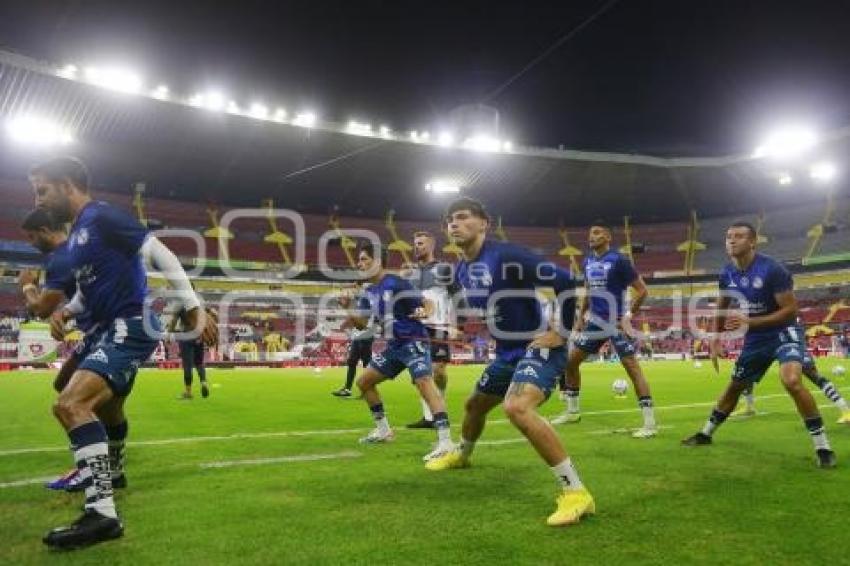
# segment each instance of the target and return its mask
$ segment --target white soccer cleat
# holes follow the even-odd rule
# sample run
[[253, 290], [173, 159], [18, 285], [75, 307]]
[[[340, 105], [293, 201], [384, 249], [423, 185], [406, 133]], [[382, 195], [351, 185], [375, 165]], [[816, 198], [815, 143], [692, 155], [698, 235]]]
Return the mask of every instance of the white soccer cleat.
[[656, 436], [658, 431], [656, 427], [642, 427], [632, 432], [632, 437], [638, 439], [645, 439], [652, 438]]
[[394, 433], [392, 429], [382, 430], [375, 428], [366, 436], [358, 440], [362, 444], [374, 444], [391, 442], [394, 438]]
[[564, 411], [564, 412], [550, 420], [550, 423], [554, 425], [568, 424], [572, 424], [580, 422], [581, 418], [581, 412], [574, 412]]
[[448, 443], [437, 444], [435, 448], [430, 452], [422, 457], [422, 461], [427, 463], [428, 462], [435, 459], [440, 458], [453, 451], [457, 447], [451, 442], [446, 442]]

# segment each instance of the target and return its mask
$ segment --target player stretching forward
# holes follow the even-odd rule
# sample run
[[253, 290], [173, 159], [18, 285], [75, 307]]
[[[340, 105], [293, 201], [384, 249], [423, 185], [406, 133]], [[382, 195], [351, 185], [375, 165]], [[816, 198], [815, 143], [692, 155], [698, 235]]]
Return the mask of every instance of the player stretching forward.
[[[819, 374], [814, 358], [808, 351], [804, 349], [802, 360], [802, 374], [818, 387], [831, 402], [842, 412], [837, 424], [850, 424], [850, 407], [833, 383], [827, 378]], [[745, 402], [744, 406], [734, 412], [733, 415], [752, 416], [756, 414], [754, 390], [754, 383], [750, 385], [742, 394]], [[798, 318], [797, 322], [800, 334], [804, 336], [803, 322]]]
[[[435, 258], [436, 239], [429, 231], [419, 231], [414, 234], [413, 249], [417, 263], [411, 282], [434, 306], [432, 315], [423, 321], [430, 337], [430, 353], [432, 362], [434, 382], [444, 400], [447, 386], [447, 365], [451, 360], [451, 351], [448, 332], [450, 301], [449, 295], [452, 276], [450, 264], [437, 262]], [[418, 421], [407, 425], [407, 428], [434, 428], [433, 415], [423, 399], [422, 406], [423, 417]]]
[[[580, 421], [579, 397], [581, 382], [580, 366], [589, 354], [596, 354], [605, 343], [610, 341], [634, 386], [644, 421], [643, 426], [632, 433], [633, 438], [650, 438], [656, 436], [657, 431], [650, 388], [635, 354], [635, 342], [625, 332], [631, 317], [639, 312], [640, 307], [648, 295], [647, 287], [627, 257], [611, 248], [612, 234], [611, 228], [603, 223], [596, 223], [589, 229], [588, 242], [593, 254], [585, 258], [583, 265], [587, 295], [583, 298], [575, 331], [580, 332], [570, 353], [567, 365], [565, 394], [566, 404], [564, 413], [552, 420], [553, 424], [576, 423]], [[633, 298], [628, 310], [624, 308], [625, 293], [630, 286], [633, 290]], [[585, 316], [589, 311], [589, 319], [585, 325]]]
[[[455, 280], [462, 289], [469, 307], [493, 313], [491, 330], [496, 340], [496, 360], [487, 367], [466, 404], [460, 445], [458, 449], [428, 463], [426, 468], [436, 471], [470, 466], [473, 449], [485, 426], [487, 414], [501, 402], [512, 424], [524, 435], [551, 469], [563, 491], [557, 500], [557, 509], [546, 521], [551, 526], [568, 525], [595, 511], [594, 500], [582, 483], [576, 470], [551, 425], [537, 413], [537, 407], [550, 396], [558, 377], [563, 373], [566, 360], [566, 339], [560, 332], [567, 333], [572, 327], [575, 315], [575, 283], [568, 272], [518, 246], [486, 239], [489, 217], [482, 204], [474, 199], [461, 198], [450, 205], [446, 213], [449, 235], [463, 251], [464, 258], [456, 267]], [[552, 328], [534, 337], [545, 324], [542, 307], [534, 292], [539, 287], [553, 287], [556, 293], [566, 292], [569, 296], [563, 303], [561, 310], [561, 332]]]
[[444, 454], [453, 448], [445, 404], [434, 383], [425, 327], [419, 320], [430, 314], [431, 306], [429, 302], [420, 300], [421, 294], [413, 289], [409, 282], [384, 270], [385, 254], [371, 244], [362, 244], [358, 250], [358, 269], [369, 277], [370, 284], [366, 289], [366, 296], [360, 301], [358, 312], [348, 318], [344, 326], [366, 327], [372, 319], [388, 333], [387, 345], [383, 352], [374, 355], [369, 365], [357, 379], [357, 385], [372, 414], [376, 427], [360, 443], [381, 443], [390, 441], [395, 437], [386, 416], [377, 385], [386, 380], [395, 378], [403, 369], [408, 368], [414, 384], [432, 412], [438, 441], [433, 451], [425, 456], [426, 461]]
[[[712, 361], [716, 368], [720, 347], [719, 330], [736, 331], [742, 329], [746, 330], [742, 351], [736, 363], [731, 382], [721, 396], [702, 430], [682, 441], [684, 445], [694, 446], [711, 444], [713, 433], [725, 420], [736, 405], [741, 394], [747, 387], [759, 381], [776, 359], [780, 365], [780, 378], [786, 390], [792, 398], [813, 440], [819, 467], [830, 468], [835, 467], [835, 456], [830, 447], [816, 403], [801, 379], [801, 365], [804, 349], [803, 336], [796, 324], [797, 306], [791, 274], [774, 259], [756, 252], [756, 229], [747, 222], [736, 222], [729, 227], [726, 234], [726, 250], [732, 261], [721, 271], [719, 279], [720, 296], [715, 321], [715, 337], [711, 343]], [[732, 303], [732, 292], [742, 297], [739, 306], [746, 311], [725, 312]]]
[[[74, 459], [86, 484], [84, 514], [69, 526], [55, 529], [44, 536], [44, 542], [52, 548], [67, 549], [81, 547], [121, 536], [124, 530], [115, 509], [106, 429], [97, 416], [106, 412], [118, 415], [131, 388], [138, 368], [153, 352], [160, 335], [157, 318], [149, 310], [145, 321], [146, 272], [142, 262], [143, 257], [161, 270], [171, 286], [178, 290], [188, 311], [187, 320], [192, 328], [198, 327], [199, 303], [177, 258], [132, 217], [105, 203], [93, 201], [90, 195], [86, 167], [74, 158], [57, 158], [37, 166], [29, 173], [37, 206], [47, 209], [57, 222], [73, 222], [63, 254], [54, 256], [55, 275], [46, 282], [46, 289], [61, 293], [75, 282], [83, 296], [93, 322], [101, 327], [100, 339], [73, 374], [54, 406], [54, 414], [67, 432], [74, 451]], [[215, 343], [217, 330], [214, 320], [208, 316], [203, 330], [206, 343]], [[39, 291], [32, 282], [22, 289], [28, 300]]]

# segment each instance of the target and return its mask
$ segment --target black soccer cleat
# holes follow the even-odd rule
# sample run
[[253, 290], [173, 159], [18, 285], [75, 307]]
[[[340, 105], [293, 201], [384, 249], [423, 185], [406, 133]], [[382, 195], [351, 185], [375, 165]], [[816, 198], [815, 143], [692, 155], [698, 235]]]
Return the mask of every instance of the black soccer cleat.
[[116, 518], [109, 518], [91, 509], [86, 509], [80, 517], [70, 525], [56, 528], [43, 537], [43, 541], [50, 549], [59, 550], [70, 550], [85, 547], [105, 541], [120, 538], [123, 534], [123, 524]]
[[829, 449], [816, 449], [817, 463], [818, 467], [825, 469], [835, 468], [837, 466], [835, 453]]
[[681, 444], [685, 446], [693, 446], [708, 445], [712, 444], [712, 437], [701, 432], [697, 432], [696, 434], [681, 441]]
[[202, 381], [201, 384], [201, 394], [203, 398], [208, 398], [210, 393], [208, 385], [206, 381]]
[[428, 420], [423, 417], [419, 420], [415, 422], [406, 425], [406, 428], [411, 429], [434, 429], [434, 424], [433, 420]]
[[334, 396], [344, 398], [348, 398], [352, 397], [352, 394], [350, 390], [344, 387], [330, 393]]

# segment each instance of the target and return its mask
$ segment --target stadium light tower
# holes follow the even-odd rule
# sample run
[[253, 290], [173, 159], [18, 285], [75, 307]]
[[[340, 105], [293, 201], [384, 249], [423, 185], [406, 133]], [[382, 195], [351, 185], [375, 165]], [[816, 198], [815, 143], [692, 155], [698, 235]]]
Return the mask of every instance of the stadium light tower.
[[816, 146], [818, 142], [818, 136], [812, 129], [801, 125], [794, 125], [775, 130], [769, 134], [753, 153], [753, 158], [767, 158], [784, 159], [797, 157]]
[[292, 124], [306, 128], [311, 128], [315, 126], [317, 121], [317, 118], [315, 113], [311, 111], [305, 111], [297, 114], [294, 119]]
[[461, 191], [462, 187], [460, 183], [456, 181], [448, 179], [435, 179], [425, 184], [425, 189], [436, 194], [454, 193], [458, 193]]
[[6, 125], [7, 132], [12, 140], [25, 145], [43, 147], [66, 145], [73, 143], [73, 136], [69, 130], [52, 121], [36, 116], [21, 116], [8, 121]]
[[142, 87], [142, 80], [136, 73], [127, 69], [116, 67], [105, 68], [93, 67], [88, 67], [85, 71], [85, 79], [90, 83], [111, 90], [132, 94], [136, 94], [140, 92]]
[[827, 184], [834, 180], [837, 175], [837, 168], [833, 163], [824, 161], [814, 164], [810, 169], [810, 178], [823, 184]]
[[156, 99], [161, 100], [168, 100], [169, 94], [169, 88], [165, 85], [160, 85], [152, 91], [151, 96]]
[[263, 104], [259, 102], [256, 102], [251, 105], [249, 112], [249, 115], [254, 118], [264, 120], [268, 117], [268, 107]]

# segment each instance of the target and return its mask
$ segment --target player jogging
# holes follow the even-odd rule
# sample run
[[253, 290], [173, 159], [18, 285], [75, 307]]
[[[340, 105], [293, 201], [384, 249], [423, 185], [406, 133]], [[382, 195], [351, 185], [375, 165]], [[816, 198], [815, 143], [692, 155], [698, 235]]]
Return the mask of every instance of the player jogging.
[[[538, 414], [537, 409], [550, 395], [566, 364], [566, 334], [572, 328], [575, 314], [575, 282], [568, 272], [518, 246], [486, 239], [489, 217], [482, 204], [474, 199], [461, 198], [449, 205], [445, 216], [450, 236], [463, 251], [464, 259], [456, 265], [455, 281], [463, 291], [467, 306], [487, 312], [491, 332], [496, 340], [496, 360], [486, 368], [466, 404], [460, 447], [450, 453], [427, 464], [428, 469], [436, 471], [470, 466], [475, 444], [483, 432], [487, 415], [497, 405], [504, 403], [504, 409], [511, 422], [529, 441], [553, 472], [561, 487], [556, 510], [546, 522], [553, 527], [577, 523], [583, 515], [595, 512], [594, 500], [582, 483], [577, 472], [550, 423]], [[561, 312], [561, 329], [554, 324], [547, 326], [542, 306], [536, 292], [537, 287], [552, 287], [563, 301]]]
[[[831, 468], [836, 465], [835, 454], [831, 449], [818, 408], [811, 394], [801, 381], [801, 366], [804, 348], [802, 331], [796, 326], [797, 306], [791, 274], [774, 259], [756, 252], [757, 232], [751, 224], [737, 221], [729, 227], [726, 233], [726, 251], [732, 261], [722, 269], [719, 278], [720, 297], [718, 303], [711, 349], [712, 361], [716, 369], [720, 348], [720, 330], [734, 331], [745, 330], [744, 345], [735, 366], [731, 381], [721, 396], [702, 430], [681, 442], [687, 446], [711, 445], [714, 432], [727, 418], [736, 405], [741, 394], [747, 387], [759, 381], [775, 360], [779, 362], [780, 378], [783, 385], [794, 401], [814, 444], [818, 467]], [[733, 302], [733, 294], [737, 295], [740, 310], [728, 311]]]

